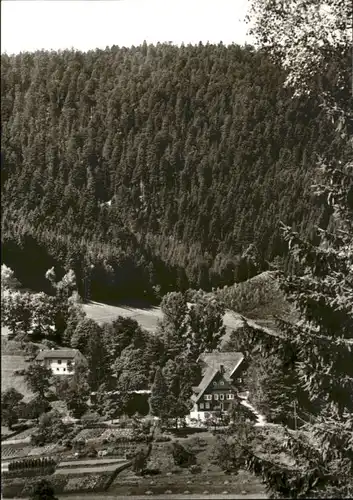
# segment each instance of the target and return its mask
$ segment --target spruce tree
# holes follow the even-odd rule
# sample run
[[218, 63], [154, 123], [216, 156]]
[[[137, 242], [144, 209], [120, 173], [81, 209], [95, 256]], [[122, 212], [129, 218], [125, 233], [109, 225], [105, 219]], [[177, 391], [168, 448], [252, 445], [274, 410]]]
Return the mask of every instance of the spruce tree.
[[[281, 287], [300, 313], [300, 321], [294, 323], [279, 318], [280, 334], [270, 339], [259, 329], [250, 333], [252, 346], [260, 343], [264, 357], [284, 345], [289, 348], [282, 350], [283, 367], [287, 359], [293, 360], [294, 379], [313, 409], [305, 419], [307, 407], [302, 399], [293, 400], [304, 414], [291, 430], [288, 425], [278, 426], [275, 433], [284, 430], [286, 437], [282, 449], [291, 461], [268, 460], [245, 446], [248, 469], [262, 476], [273, 497], [297, 498], [314, 497], [327, 498], [334, 497], [347, 498], [353, 495], [353, 228], [353, 202], [352, 99], [349, 93], [350, 74], [348, 70], [349, 30], [353, 18], [352, 5], [349, 0], [330, 0], [325, 7], [313, 0], [269, 1], [252, 0], [254, 30], [259, 40], [288, 70], [287, 84], [294, 85], [297, 93], [319, 91], [323, 106], [334, 122], [342, 153], [320, 161], [320, 169], [314, 191], [321, 199], [331, 218], [330, 226], [318, 227], [310, 239], [284, 225], [281, 233], [299, 270], [289, 274], [277, 272]], [[326, 76], [333, 66], [337, 72], [336, 86], [328, 83]], [[321, 87], [316, 84], [319, 76]]]
[[168, 393], [168, 388], [164, 377], [161, 368], [157, 368], [155, 375], [154, 381], [151, 390], [150, 403], [151, 413], [163, 419], [165, 412], [166, 401]]

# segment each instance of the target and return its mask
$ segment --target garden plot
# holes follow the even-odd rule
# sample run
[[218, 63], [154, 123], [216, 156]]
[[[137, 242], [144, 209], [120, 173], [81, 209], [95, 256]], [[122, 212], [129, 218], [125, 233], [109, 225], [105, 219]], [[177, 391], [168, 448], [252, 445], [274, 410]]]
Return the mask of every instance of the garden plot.
[[100, 437], [102, 439], [108, 439], [106, 440], [112, 439], [114, 440], [119, 438], [130, 439], [133, 437], [133, 430], [128, 428], [124, 429], [114, 428], [110, 428], [112, 429], [106, 429]]
[[122, 462], [126, 462], [126, 460], [125, 459], [115, 458], [99, 458], [101, 459], [73, 460], [69, 460], [60, 462], [59, 467], [62, 468], [71, 467], [94, 466], [99, 466], [115, 464], [119, 464]]
[[106, 428], [94, 428], [92, 429], [84, 429], [82, 430], [75, 436], [74, 441], [79, 441], [84, 440], [84, 441], [92, 439], [97, 439], [97, 438], [102, 436], [102, 435], [106, 430]]
[[4, 440], [2, 444], [5, 445], [21, 443], [29, 443], [31, 438], [31, 436], [36, 430], [36, 428], [29, 428], [14, 436], [6, 440]]
[[28, 446], [24, 446], [18, 447], [10, 445], [5, 447], [2, 443], [1, 456], [2, 460], [7, 460], [17, 458], [27, 457], [32, 448]]
[[87, 474], [105, 472], [113, 472], [117, 469], [125, 466], [127, 462], [125, 459], [125, 461], [108, 464], [98, 465], [86, 466], [82, 465], [81, 467], [63, 468], [59, 468], [55, 471], [54, 475], [61, 474], [59, 475], [66, 474]]
[[29, 456], [37, 456], [46, 455], [54, 453], [57, 446], [56, 444], [49, 444], [41, 447], [37, 447], [31, 448], [30, 453], [29, 451]]

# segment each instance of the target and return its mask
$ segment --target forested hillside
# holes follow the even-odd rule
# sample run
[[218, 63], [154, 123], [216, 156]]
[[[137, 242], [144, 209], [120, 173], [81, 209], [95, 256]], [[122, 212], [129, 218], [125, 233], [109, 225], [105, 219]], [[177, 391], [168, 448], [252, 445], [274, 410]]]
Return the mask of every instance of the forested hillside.
[[283, 88], [284, 74], [263, 55], [250, 47], [207, 45], [177, 47], [167, 44], [145, 45], [128, 49], [115, 47], [83, 53], [75, 51], [26, 53], [15, 56], [1, 55], [2, 189], [2, 258], [16, 273], [23, 284], [35, 288], [45, 287], [39, 279], [52, 264], [63, 270], [71, 267], [75, 270], [81, 293], [99, 299], [156, 296], [172, 289], [200, 288], [228, 285], [266, 268], [266, 262], [286, 253], [278, 231], [279, 219], [305, 233], [317, 222], [325, 224], [326, 215], [309, 197], [317, 153], [334, 154], [336, 146], [331, 128], [314, 97], [293, 99], [290, 90]]

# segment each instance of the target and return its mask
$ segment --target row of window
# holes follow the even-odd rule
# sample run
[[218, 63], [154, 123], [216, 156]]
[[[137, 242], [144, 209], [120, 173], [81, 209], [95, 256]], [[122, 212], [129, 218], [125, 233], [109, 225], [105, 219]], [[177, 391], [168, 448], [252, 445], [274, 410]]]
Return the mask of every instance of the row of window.
[[204, 394], [204, 399], [207, 400], [212, 400], [212, 396], [214, 400], [223, 400], [225, 399], [224, 396], [226, 396], [226, 399], [231, 400], [234, 399], [234, 394], [225, 394], [227, 395], [221, 394], [206, 394], [205, 396]]

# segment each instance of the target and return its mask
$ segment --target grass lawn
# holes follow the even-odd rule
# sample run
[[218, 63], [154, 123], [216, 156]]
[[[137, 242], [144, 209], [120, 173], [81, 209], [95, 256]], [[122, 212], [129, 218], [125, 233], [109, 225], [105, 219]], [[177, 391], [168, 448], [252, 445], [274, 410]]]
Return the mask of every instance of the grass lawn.
[[144, 309], [126, 306], [115, 306], [97, 302], [91, 302], [82, 306], [88, 317], [96, 321], [101, 324], [105, 322], [112, 322], [120, 316], [125, 317], [130, 317], [134, 319], [145, 329], [149, 331], [153, 331], [157, 328], [158, 319], [162, 319], [162, 314], [159, 308], [155, 307], [152, 307], [148, 309]]
[[25, 357], [20, 355], [5, 355], [1, 354], [1, 392], [5, 391], [10, 388], [15, 388], [16, 390], [24, 395], [24, 401], [28, 401], [33, 397], [33, 393], [29, 390], [26, 384], [23, 376], [18, 376], [14, 375], [14, 371], [28, 368], [28, 364], [25, 360]]

